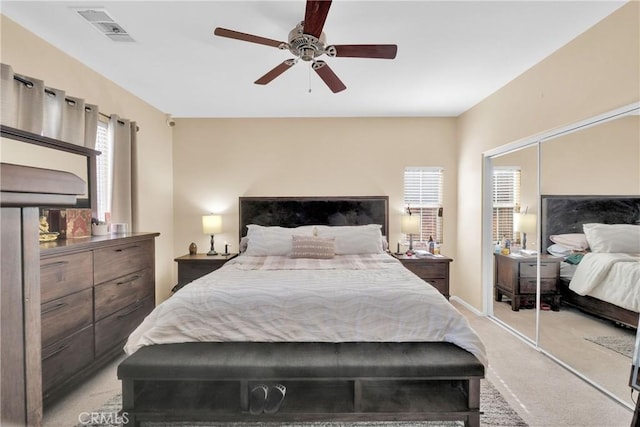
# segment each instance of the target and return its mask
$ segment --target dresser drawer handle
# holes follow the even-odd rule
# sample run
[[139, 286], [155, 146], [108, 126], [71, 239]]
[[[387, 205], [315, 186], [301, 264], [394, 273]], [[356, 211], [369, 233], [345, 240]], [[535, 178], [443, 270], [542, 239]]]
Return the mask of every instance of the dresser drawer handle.
[[44, 268], [56, 266], [68, 264], [70, 262], [66, 261], [57, 261], [59, 262], [55, 262], [47, 264], [44, 264], [40, 267]]
[[47, 360], [56, 355], [60, 353], [70, 347], [70, 344], [67, 343], [65, 344], [49, 355], [43, 358], [43, 361]]
[[42, 312], [43, 315], [60, 309], [68, 305], [68, 303], [59, 303], [54, 306], [49, 308], [48, 308]]
[[141, 246], [137, 245], [132, 245], [134, 246], [131, 246], [124, 248], [115, 249], [116, 252], [122, 252], [126, 250], [131, 249], [139, 248]]
[[141, 277], [140, 275], [136, 275], [131, 277], [126, 280], [122, 281], [116, 283], [116, 286], [122, 285], [124, 284], [133, 282], [137, 280]]
[[140, 303], [127, 312], [119, 315], [117, 317], [118, 319], [122, 319], [132, 314], [142, 308], [144, 304]]

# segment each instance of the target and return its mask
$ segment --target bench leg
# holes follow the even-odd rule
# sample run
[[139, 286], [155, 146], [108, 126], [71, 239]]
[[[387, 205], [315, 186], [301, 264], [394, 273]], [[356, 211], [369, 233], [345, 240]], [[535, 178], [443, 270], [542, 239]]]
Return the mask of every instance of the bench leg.
[[471, 410], [476, 410], [477, 413], [468, 416], [465, 422], [465, 426], [470, 427], [480, 427], [480, 392], [481, 382], [479, 378], [468, 379], [468, 408]]
[[134, 398], [135, 400], [134, 389], [134, 381], [130, 379], [122, 379], [122, 409], [120, 415], [122, 418], [123, 425], [128, 426], [132, 426], [136, 427], [139, 426], [139, 421], [136, 421], [135, 416], [128, 411], [135, 410], [135, 405]]

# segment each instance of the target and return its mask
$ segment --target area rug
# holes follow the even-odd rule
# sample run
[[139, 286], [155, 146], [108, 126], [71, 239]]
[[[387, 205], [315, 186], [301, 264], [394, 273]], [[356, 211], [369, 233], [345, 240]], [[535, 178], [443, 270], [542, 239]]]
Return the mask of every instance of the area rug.
[[[183, 422], [179, 423], [159, 422], [141, 422], [142, 427], [456, 427], [465, 425], [460, 421], [428, 421], [424, 422], [351, 422], [347, 423], [337, 422], [273, 423], [263, 422], [223, 423], [204, 422]], [[482, 427], [524, 427], [528, 426], [516, 412], [510, 406], [497, 389], [488, 380], [481, 380], [481, 409], [482, 413], [480, 419]], [[99, 410], [87, 414], [76, 427], [117, 427], [121, 426], [118, 412], [122, 409], [121, 396], [118, 394], [105, 403]]]
[[620, 336], [597, 336], [585, 337], [585, 339], [601, 346], [630, 358], [632, 358], [635, 344], [635, 336], [631, 334]]

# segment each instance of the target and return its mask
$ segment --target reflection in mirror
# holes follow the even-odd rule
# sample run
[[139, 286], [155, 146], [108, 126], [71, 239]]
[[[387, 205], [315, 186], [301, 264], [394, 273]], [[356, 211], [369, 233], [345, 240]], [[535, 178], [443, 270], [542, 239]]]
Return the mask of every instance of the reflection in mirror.
[[493, 179], [492, 200], [492, 237], [494, 250], [493, 261], [494, 268], [493, 289], [493, 310], [494, 316], [529, 339], [536, 340], [536, 317], [535, 313], [536, 293], [536, 257], [538, 245], [537, 230], [538, 190], [538, 154], [537, 143], [527, 147], [491, 157]]
[[[54, 149], [26, 143], [19, 141], [3, 137], [1, 138], [0, 149], [2, 153], [2, 162], [42, 168], [60, 170], [72, 173], [81, 178], [84, 182], [88, 182], [88, 176], [87, 161], [86, 157], [80, 155]], [[88, 199], [88, 194], [78, 196], [79, 199]]]
[[[540, 146], [540, 172], [541, 192], [545, 197], [575, 195], [604, 197], [611, 196], [635, 196], [637, 201], [622, 206], [624, 220], [607, 218], [620, 204], [609, 199], [602, 204], [567, 205], [564, 212], [549, 213], [542, 209], [542, 214], [550, 218], [542, 218], [543, 232], [541, 239], [546, 239], [544, 221], [550, 221], [555, 227], [561, 222], [560, 218], [577, 222], [578, 226], [565, 230], [555, 228], [557, 234], [574, 234], [561, 244], [550, 241], [541, 243], [542, 250], [552, 245], [562, 259], [559, 286], [563, 295], [560, 312], [540, 311], [539, 346], [620, 400], [632, 405], [629, 389], [629, 375], [636, 331], [640, 301], [639, 291], [622, 290], [623, 282], [629, 283], [634, 268], [640, 273], [640, 262], [608, 263], [607, 270], [618, 275], [612, 292], [621, 298], [608, 302], [610, 292], [604, 289], [605, 273], [601, 271], [599, 282], [581, 285], [580, 279], [606, 258], [614, 258], [613, 254], [604, 254], [600, 261], [599, 247], [594, 243], [595, 236], [583, 234], [582, 223], [623, 222], [636, 223], [630, 227], [640, 227], [640, 178], [640, 115], [627, 115], [597, 125], [542, 142]], [[587, 252], [580, 248], [577, 240], [584, 241], [592, 246]], [[579, 297], [585, 290], [590, 297]], [[634, 277], [636, 288], [639, 275]], [[585, 214], [578, 214], [581, 208]], [[609, 234], [602, 239], [611, 238]]]

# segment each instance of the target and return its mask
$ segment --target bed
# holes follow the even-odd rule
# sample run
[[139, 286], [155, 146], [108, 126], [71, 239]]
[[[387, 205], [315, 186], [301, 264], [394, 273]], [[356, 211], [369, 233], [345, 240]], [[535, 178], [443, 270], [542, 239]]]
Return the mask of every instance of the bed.
[[[388, 222], [388, 197], [308, 198], [239, 198], [241, 237], [246, 244], [245, 252], [214, 272], [192, 282], [157, 307], [131, 335], [124, 350], [130, 355], [117, 367], [123, 390], [123, 413], [131, 425], [145, 420], [287, 421], [428, 420], [463, 420], [465, 425], [478, 426], [480, 381], [487, 365], [485, 348], [464, 317], [435, 289], [410, 272], [385, 251]], [[287, 393], [280, 409], [274, 413], [252, 414], [252, 393], [263, 384], [285, 384]]]
[[[561, 266], [560, 289], [562, 302], [575, 307], [587, 313], [630, 327], [637, 328], [640, 299], [640, 268], [635, 239], [635, 228], [633, 234], [624, 234], [621, 239], [631, 239], [632, 248], [615, 249], [609, 250], [611, 243], [607, 241], [608, 236], [613, 235], [622, 229], [615, 225], [623, 227], [639, 227], [640, 223], [640, 196], [599, 196], [543, 195], [541, 199], [542, 214], [541, 229], [542, 250], [566, 258]], [[586, 240], [587, 235], [596, 241], [597, 249], [585, 248], [590, 242]], [[557, 252], [558, 245], [563, 250], [563, 244], [574, 253]]]

